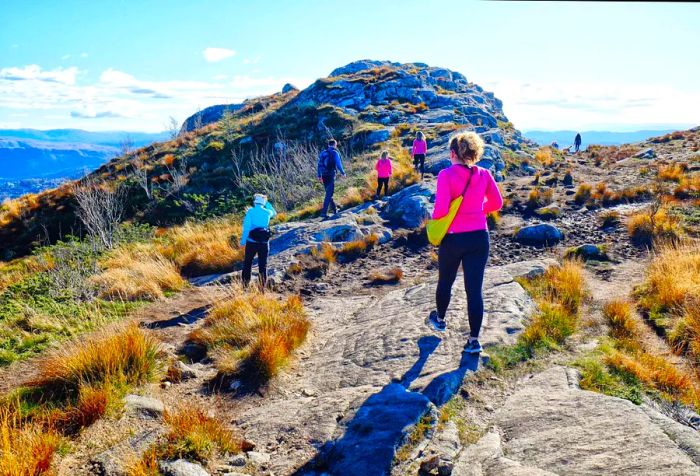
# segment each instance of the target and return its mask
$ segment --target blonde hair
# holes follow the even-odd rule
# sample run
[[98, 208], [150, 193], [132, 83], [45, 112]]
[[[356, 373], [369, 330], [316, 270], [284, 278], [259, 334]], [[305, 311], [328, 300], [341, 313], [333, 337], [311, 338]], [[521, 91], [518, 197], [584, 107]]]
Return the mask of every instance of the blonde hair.
[[451, 139], [449, 145], [451, 151], [454, 151], [459, 161], [467, 165], [472, 165], [479, 161], [484, 151], [484, 142], [479, 135], [470, 131], [455, 134]]
[[422, 131], [418, 131], [416, 135], [416, 139], [419, 140], [424, 140], [425, 138], [425, 137]]
[[389, 154], [388, 150], [385, 150], [381, 152], [381, 159], [385, 159], [387, 158]]

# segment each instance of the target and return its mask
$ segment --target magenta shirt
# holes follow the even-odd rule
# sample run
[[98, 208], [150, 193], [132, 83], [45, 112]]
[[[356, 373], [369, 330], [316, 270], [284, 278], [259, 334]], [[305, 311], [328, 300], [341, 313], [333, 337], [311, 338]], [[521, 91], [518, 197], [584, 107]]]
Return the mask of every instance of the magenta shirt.
[[427, 142], [423, 140], [419, 140], [415, 139], [413, 143], [412, 151], [412, 155], [419, 154], [426, 154], [427, 150]]
[[377, 162], [375, 167], [379, 178], [386, 178], [391, 177], [392, 173], [392, 163], [390, 159], [382, 159], [380, 158]]
[[[494, 179], [488, 170], [474, 165], [475, 169], [469, 186], [456, 216], [448, 230], [448, 233], [457, 233], [481, 230], [487, 229], [486, 214], [502, 209], [503, 199]], [[453, 165], [439, 172], [437, 182], [437, 189], [433, 214], [433, 219], [440, 219], [448, 214], [451, 201], [458, 197], [464, 189], [470, 171], [467, 167], [459, 165]]]

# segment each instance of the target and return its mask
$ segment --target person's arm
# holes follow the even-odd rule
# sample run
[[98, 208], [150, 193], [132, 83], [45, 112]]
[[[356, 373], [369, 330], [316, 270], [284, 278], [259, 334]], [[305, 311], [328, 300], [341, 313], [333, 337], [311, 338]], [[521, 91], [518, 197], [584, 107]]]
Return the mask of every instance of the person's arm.
[[377, 161], [375, 165], [375, 169], [378, 173], [379, 172], [380, 164], [380, 160], [382, 159], [377, 160]]
[[277, 215], [277, 213], [276, 211], [269, 201], [265, 203], [265, 209], [269, 211], [270, 213], [270, 218], [272, 218]]
[[240, 242], [240, 246], [244, 246], [246, 244], [251, 225], [250, 208], [249, 210], [246, 214], [243, 221], [241, 237]]
[[483, 208], [485, 214], [497, 211], [501, 209], [503, 205], [503, 199], [500, 191], [495, 181], [490, 172], [486, 170], [487, 186], [485, 192], [485, 202]]
[[451, 196], [449, 184], [449, 180], [446, 174], [442, 172], [438, 173], [437, 188], [433, 213], [431, 218], [436, 219], [442, 218], [447, 215], [449, 211], [451, 200]]
[[392, 176], [393, 168], [393, 164], [390, 158], [389, 161], [389, 176]]
[[340, 171], [341, 175], [345, 176], [347, 174], [346, 173], [343, 167], [342, 161], [340, 155], [340, 153], [336, 151], [335, 154], [336, 168]]
[[415, 154], [416, 146], [416, 140], [414, 140], [412, 145], [411, 152], [411, 153], [412, 158]]

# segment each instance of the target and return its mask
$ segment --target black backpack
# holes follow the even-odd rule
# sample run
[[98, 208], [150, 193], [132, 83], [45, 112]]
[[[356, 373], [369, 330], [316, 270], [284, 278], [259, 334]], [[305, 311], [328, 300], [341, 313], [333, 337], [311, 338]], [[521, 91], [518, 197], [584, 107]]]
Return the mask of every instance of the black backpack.
[[272, 234], [270, 228], [264, 228], [259, 227], [252, 229], [249, 233], [249, 238], [256, 242], [263, 243], [267, 243], [270, 239]]
[[324, 152], [326, 156], [325, 159], [325, 165], [324, 176], [334, 176], [336, 171], [336, 164], [334, 152], [335, 152], [333, 148], [327, 148]]

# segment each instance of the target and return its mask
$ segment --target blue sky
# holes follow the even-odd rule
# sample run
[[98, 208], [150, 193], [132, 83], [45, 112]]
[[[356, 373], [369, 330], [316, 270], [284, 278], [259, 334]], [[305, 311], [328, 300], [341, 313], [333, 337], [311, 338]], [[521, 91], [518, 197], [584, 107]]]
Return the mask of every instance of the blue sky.
[[302, 88], [337, 67], [358, 59], [370, 58], [406, 62], [418, 61], [459, 71], [503, 100], [505, 113], [521, 129], [597, 129], [620, 130], [700, 124], [700, 63], [697, 48], [700, 43], [700, 5], [686, 3], [664, 4], [540, 3], [437, 1], [323, 1], [163, 0], [57, 1], [3, 0], [0, 34], [0, 127], [111, 129], [161, 131], [171, 115], [180, 121], [199, 108], [277, 91], [288, 81]]

